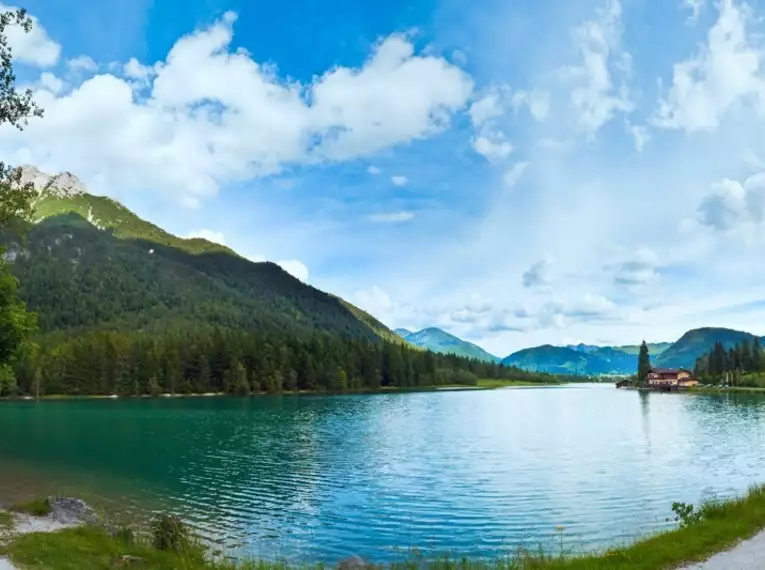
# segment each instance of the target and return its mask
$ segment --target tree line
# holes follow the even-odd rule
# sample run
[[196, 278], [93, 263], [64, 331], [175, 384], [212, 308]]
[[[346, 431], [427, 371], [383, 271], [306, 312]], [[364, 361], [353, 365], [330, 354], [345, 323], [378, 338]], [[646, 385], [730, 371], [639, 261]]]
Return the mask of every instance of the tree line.
[[745, 340], [728, 349], [719, 341], [706, 353], [700, 356], [696, 361], [694, 368], [694, 375], [711, 383], [727, 382], [732, 383], [740, 383], [744, 374], [756, 373], [765, 371], [765, 357], [758, 338], [754, 337], [753, 341]]
[[228, 331], [215, 327], [202, 327], [193, 331], [178, 331], [158, 336], [117, 332], [91, 332], [66, 340], [47, 338], [34, 350], [24, 351], [14, 362], [4, 380], [0, 376], [0, 395], [120, 395], [125, 396], [203, 393], [225, 393], [242, 395], [291, 391], [327, 391], [336, 392], [448, 385], [476, 385], [478, 378], [513, 379], [542, 382], [553, 382], [556, 377], [450, 355], [441, 355], [400, 344], [370, 341], [320, 333], [307, 337]]

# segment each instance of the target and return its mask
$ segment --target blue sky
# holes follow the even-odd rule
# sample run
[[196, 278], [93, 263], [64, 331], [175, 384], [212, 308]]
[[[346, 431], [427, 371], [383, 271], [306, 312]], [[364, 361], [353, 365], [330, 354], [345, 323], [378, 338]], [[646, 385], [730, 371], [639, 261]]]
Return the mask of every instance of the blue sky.
[[0, 158], [14, 164], [32, 163], [49, 172], [72, 171], [95, 193], [112, 195], [146, 218], [181, 236], [200, 235], [223, 242], [254, 260], [272, 259], [309, 284], [350, 299], [392, 327], [439, 326], [500, 355], [541, 343], [632, 343], [673, 339], [694, 326], [728, 326], [765, 334], [765, 295], [759, 263], [765, 244], [765, 90], [763, 5], [732, 0], [533, 0], [396, 0], [384, 3], [305, 0], [272, 3], [217, 0], [115, 0], [105, 3], [30, 0], [24, 5], [37, 21], [32, 34], [11, 33], [21, 82], [33, 89], [46, 114], [23, 131], [0, 130]]

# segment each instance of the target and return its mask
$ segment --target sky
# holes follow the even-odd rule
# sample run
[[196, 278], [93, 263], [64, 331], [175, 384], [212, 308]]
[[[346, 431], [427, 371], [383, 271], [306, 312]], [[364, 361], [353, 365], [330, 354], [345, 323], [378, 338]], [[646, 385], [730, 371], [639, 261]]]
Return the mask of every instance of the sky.
[[306, 283], [350, 300], [393, 328], [441, 327], [500, 356], [539, 344], [634, 344], [642, 341], [672, 341], [694, 326], [726, 326], [765, 335], [765, 125], [765, 1], [714, 0], [438, 0], [245, 2], [238, 0], [112, 0], [108, 2], [29, 0], [24, 4], [36, 22], [31, 34], [9, 29], [20, 86], [31, 88], [45, 114], [22, 130], [0, 128], [0, 159], [13, 164], [32, 164], [47, 172], [72, 171], [93, 193], [115, 197], [141, 216], [180, 236], [202, 236], [225, 244], [253, 260], [272, 260]]

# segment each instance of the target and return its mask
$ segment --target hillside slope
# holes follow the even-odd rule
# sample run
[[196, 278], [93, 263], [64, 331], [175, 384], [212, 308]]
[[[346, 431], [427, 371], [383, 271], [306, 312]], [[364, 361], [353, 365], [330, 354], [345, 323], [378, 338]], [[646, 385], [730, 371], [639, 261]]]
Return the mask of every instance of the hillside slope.
[[487, 362], [498, 362], [500, 359], [474, 344], [463, 340], [453, 335], [435, 327], [431, 327], [416, 332], [412, 332], [405, 329], [396, 329], [394, 332], [402, 337], [407, 342], [415, 346], [435, 352], [445, 354], [452, 354], [468, 358], [472, 358]]
[[539, 372], [547, 372], [553, 374], [566, 374], [589, 375], [605, 374], [611, 372], [606, 363], [586, 352], [582, 352], [566, 347], [546, 345], [519, 350], [503, 359], [501, 363], [506, 366], [516, 366], [525, 370]]
[[727, 350], [741, 343], [745, 340], [752, 343], [756, 337], [750, 333], [726, 328], [705, 327], [688, 331], [669, 348], [652, 361], [654, 365], [665, 367], [678, 367], [693, 368], [697, 358], [711, 349], [717, 341], [721, 342]]
[[399, 337], [370, 315], [340, 298], [320, 291], [296, 279], [273, 263], [253, 263], [225, 247], [200, 239], [185, 240], [172, 235], [142, 219], [114, 200], [88, 194], [81, 182], [68, 173], [51, 176], [26, 166], [23, 178], [35, 184], [40, 193], [36, 203], [35, 223], [30, 227], [26, 240], [6, 241], [8, 249], [5, 255], [22, 284], [21, 293], [30, 309], [38, 313], [42, 332], [98, 328], [132, 330], [163, 329], [209, 323], [240, 330], [277, 329], [290, 332], [326, 331], [352, 337], [401, 341]]

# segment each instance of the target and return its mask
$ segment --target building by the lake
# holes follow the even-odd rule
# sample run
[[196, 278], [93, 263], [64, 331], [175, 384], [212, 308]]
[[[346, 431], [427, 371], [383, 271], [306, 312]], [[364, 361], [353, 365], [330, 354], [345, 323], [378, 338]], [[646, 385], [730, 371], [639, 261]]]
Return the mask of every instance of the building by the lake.
[[698, 379], [692, 377], [691, 372], [686, 369], [662, 368], [652, 368], [647, 375], [645, 381], [645, 386], [651, 389], [665, 391], [670, 391], [690, 388], [698, 386]]

